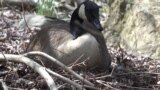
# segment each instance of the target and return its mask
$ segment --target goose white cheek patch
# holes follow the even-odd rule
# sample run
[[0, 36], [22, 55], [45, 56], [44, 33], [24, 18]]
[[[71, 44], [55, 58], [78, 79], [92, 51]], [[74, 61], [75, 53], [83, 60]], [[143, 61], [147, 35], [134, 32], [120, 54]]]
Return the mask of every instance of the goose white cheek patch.
[[79, 9], [78, 13], [79, 17], [83, 19], [83, 20], [87, 20], [87, 18], [85, 12], [85, 6], [86, 5], [82, 4]]

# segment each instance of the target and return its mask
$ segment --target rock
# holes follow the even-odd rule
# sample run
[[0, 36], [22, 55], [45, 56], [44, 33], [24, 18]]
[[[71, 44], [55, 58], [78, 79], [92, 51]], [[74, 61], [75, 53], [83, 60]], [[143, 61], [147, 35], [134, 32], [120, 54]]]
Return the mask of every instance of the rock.
[[107, 42], [116, 47], [120, 46], [119, 45], [127, 51], [137, 56], [152, 57], [150, 58], [156, 59], [160, 58], [160, 1], [156, 0], [112, 0], [108, 0], [108, 6], [104, 7], [109, 15], [109, 16], [106, 22], [105, 21], [105, 26], [107, 29], [104, 33]]

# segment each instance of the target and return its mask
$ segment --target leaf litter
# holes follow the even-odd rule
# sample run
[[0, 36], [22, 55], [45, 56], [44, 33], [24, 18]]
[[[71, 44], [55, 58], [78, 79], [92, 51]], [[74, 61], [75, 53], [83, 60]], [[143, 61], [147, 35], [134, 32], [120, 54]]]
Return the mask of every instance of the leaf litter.
[[[157, 90], [160, 89], [160, 82], [159, 78], [160, 74], [160, 64], [159, 60], [154, 60], [148, 57], [138, 57], [131, 54], [129, 54], [124, 50], [121, 47], [115, 48], [113, 46], [109, 46], [108, 48], [111, 55], [113, 59], [112, 62], [112, 67], [111, 74], [107, 75], [104, 73], [95, 70], [91, 70], [77, 71], [76, 72], [83, 76], [87, 79], [94, 83], [97, 88], [100, 88], [106, 90], [149, 90], [153, 89]], [[2, 10], [0, 12], [2, 13], [0, 19], [0, 52], [6, 54], [20, 54], [24, 52], [28, 45], [32, 36], [36, 34], [37, 31], [35, 27], [30, 30], [26, 29], [22, 30], [18, 30], [15, 24], [21, 20], [22, 16], [22, 12], [18, 13], [18, 12], [9, 8], [4, 7], [8, 9]], [[8, 88], [15, 89], [21, 89], [44, 90], [48, 89], [48, 88], [45, 82], [42, 77], [41, 77], [29, 67], [25, 65], [20, 63], [10, 62], [3, 62], [1, 63], [0, 64], [0, 77], [5, 83]], [[61, 81], [57, 78], [53, 77], [56, 83], [60, 90], [73, 90], [76, 89], [72, 86]], [[76, 82], [80, 83], [80, 81], [76, 80], [73, 76], [62, 70], [55, 71], [71, 79]]]

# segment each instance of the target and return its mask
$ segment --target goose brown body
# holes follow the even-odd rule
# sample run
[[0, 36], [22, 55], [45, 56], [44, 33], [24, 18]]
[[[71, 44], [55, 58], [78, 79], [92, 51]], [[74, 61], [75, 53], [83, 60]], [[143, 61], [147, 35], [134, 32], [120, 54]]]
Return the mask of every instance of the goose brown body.
[[[32, 38], [30, 43], [27, 49], [27, 51], [41, 51], [46, 53], [50, 55], [67, 65], [77, 62], [77, 63], [81, 62], [85, 61], [86, 67], [86, 68], [90, 68], [99, 67], [105, 69], [110, 68], [111, 58], [106, 47], [105, 41], [103, 36], [100, 31], [102, 30], [102, 28], [99, 19], [99, 7], [96, 3], [87, 0], [83, 3], [79, 5], [72, 15], [72, 17], [70, 23], [55, 18], [36, 15], [30, 15], [26, 16], [26, 20], [22, 20], [19, 25], [20, 28], [24, 28], [27, 26], [31, 27], [33, 26], [37, 26], [41, 28], [41, 31], [40, 31]], [[57, 67], [54, 63], [44, 58], [38, 57], [38, 59], [43, 60], [43, 62], [46, 66], [50, 66]], [[86, 30], [82, 27], [80, 26], [85, 26], [92, 30], [88, 31]], [[93, 31], [100, 34], [100, 36], [98, 35], [93, 35], [96, 34], [89, 31]], [[74, 22], [77, 22], [81, 25], [78, 25]], [[27, 22], [27, 25], [24, 23]], [[87, 21], [86, 23], [84, 22]], [[78, 58], [78, 62], [77, 61]]]
[[[80, 63], [88, 58], [90, 60], [87, 60], [87, 67], [96, 67], [97, 64], [101, 62], [100, 57], [99, 45], [95, 38], [91, 34], [87, 33], [81, 36], [74, 40], [72, 34], [70, 34], [69, 29], [69, 23], [64, 21], [55, 19], [55, 20], [52, 21], [50, 25], [48, 24], [45, 28], [45, 24], [42, 29], [42, 30], [37, 33], [31, 40], [31, 42], [27, 49], [27, 51], [41, 51], [46, 53], [54, 57], [59, 60], [63, 63], [67, 65], [68, 65], [75, 62], [81, 55], [83, 57], [78, 60]], [[43, 60], [47, 67], [48, 65], [54, 67], [54, 64], [52, 63], [48, 63], [51, 61], [47, 61], [49, 60], [43, 58]]]

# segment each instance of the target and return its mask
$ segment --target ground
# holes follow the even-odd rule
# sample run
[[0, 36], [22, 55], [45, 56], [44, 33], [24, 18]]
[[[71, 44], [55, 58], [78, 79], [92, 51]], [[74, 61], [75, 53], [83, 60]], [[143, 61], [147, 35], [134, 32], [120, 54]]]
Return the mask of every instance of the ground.
[[[159, 75], [160, 69], [160, 64], [158, 60], [154, 60], [148, 57], [138, 57], [134, 56], [131, 54], [126, 53], [121, 47], [115, 48], [111, 46], [108, 46], [109, 51], [113, 59], [112, 62], [112, 67], [111, 74], [107, 75], [104, 73], [93, 70], [75, 71], [78, 73], [83, 76], [88, 80], [95, 84], [96, 87], [99, 88], [113, 90], [149, 90], [153, 89], [157, 90], [160, 89]], [[37, 30], [35, 28], [20, 30], [17, 29], [17, 24], [23, 16], [24, 12], [20, 11], [17, 9], [10, 8], [6, 7], [4, 7], [0, 9], [1, 18], [0, 16], [0, 49], [2, 54], [7, 54], [5, 53], [14, 54], [19, 54], [24, 53], [27, 46], [30, 41], [31, 37], [36, 34]], [[9, 61], [0, 63], [0, 81], [5, 83], [4, 84], [2, 84], [11, 89], [33, 89], [44, 90], [48, 89], [47, 85], [42, 77], [37, 74], [39, 73], [34, 72], [32, 69], [25, 65], [20, 63], [8, 62]], [[60, 90], [74, 90], [75, 88], [67, 83], [63, 82], [57, 78], [53, 77], [56, 84]], [[57, 70], [56, 72], [73, 80], [73, 81], [81, 83], [77, 80], [71, 75], [63, 70]], [[25, 13], [29, 13], [26, 10]]]

